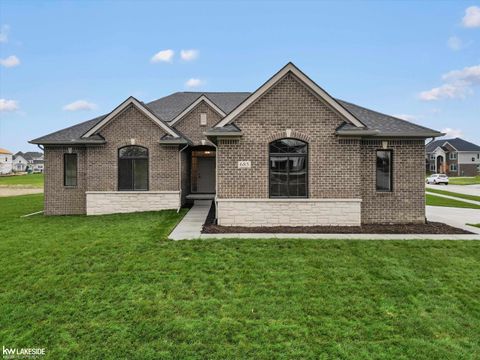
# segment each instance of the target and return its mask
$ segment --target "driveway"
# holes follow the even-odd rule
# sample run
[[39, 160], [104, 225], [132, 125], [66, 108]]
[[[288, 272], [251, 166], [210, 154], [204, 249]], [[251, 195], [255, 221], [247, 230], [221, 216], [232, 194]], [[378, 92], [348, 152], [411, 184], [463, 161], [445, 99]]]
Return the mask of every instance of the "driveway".
[[480, 196], [480, 184], [470, 185], [447, 185], [449, 186], [441, 185], [434, 185], [426, 184], [426, 187], [429, 188], [443, 190], [460, 193], [469, 195], [473, 195]]
[[480, 228], [473, 227], [465, 225], [467, 223], [472, 223], [476, 224], [480, 223], [480, 210], [475, 209], [457, 208], [446, 207], [430, 206], [426, 206], [426, 216], [429, 221], [440, 222], [475, 233], [480, 234]]

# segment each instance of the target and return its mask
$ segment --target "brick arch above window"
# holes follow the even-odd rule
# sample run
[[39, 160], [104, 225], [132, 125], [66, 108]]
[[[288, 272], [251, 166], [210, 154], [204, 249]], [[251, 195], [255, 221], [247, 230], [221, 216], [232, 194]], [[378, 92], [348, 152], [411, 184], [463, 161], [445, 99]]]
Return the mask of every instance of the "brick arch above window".
[[308, 143], [312, 141], [312, 138], [306, 134], [303, 133], [292, 129], [287, 129], [282, 131], [278, 132], [272, 134], [267, 137], [267, 142], [269, 143], [276, 140], [287, 138], [292, 138], [296, 139], [301, 140]]

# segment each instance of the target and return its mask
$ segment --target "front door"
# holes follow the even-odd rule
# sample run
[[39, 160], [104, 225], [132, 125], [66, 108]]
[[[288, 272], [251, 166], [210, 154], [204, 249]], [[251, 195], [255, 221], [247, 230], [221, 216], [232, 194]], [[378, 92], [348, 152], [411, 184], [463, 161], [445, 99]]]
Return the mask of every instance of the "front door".
[[197, 186], [197, 193], [215, 193], [215, 157], [198, 157]]

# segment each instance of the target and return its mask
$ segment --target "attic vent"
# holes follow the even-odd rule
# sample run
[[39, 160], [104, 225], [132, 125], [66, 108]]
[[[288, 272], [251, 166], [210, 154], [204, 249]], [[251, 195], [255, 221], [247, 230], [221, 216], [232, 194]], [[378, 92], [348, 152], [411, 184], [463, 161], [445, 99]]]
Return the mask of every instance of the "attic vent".
[[207, 114], [205, 113], [201, 113], [200, 116], [200, 125], [202, 126], [206, 126], [207, 124]]

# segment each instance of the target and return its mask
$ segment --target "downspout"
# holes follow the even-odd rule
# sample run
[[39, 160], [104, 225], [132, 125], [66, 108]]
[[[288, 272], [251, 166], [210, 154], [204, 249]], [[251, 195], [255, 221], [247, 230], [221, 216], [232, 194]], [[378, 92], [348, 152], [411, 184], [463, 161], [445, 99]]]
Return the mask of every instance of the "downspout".
[[214, 199], [215, 211], [215, 219], [216, 221], [218, 217], [217, 210], [217, 206], [218, 186], [218, 147], [213, 141], [209, 141], [212, 143], [216, 150], [215, 151], [215, 195]]
[[179, 206], [177, 210], [177, 214], [180, 210], [182, 205], [182, 177], [181, 158], [182, 152], [190, 145], [186, 144], [179, 152]]

